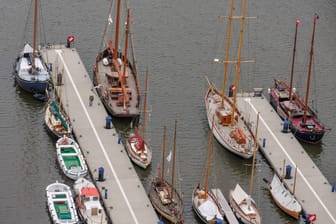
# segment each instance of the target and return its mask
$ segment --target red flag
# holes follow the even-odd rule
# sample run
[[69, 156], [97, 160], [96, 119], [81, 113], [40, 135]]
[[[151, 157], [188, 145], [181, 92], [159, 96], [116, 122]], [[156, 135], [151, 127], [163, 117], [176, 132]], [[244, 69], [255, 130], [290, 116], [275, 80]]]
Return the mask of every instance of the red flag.
[[311, 222], [315, 222], [316, 220], [316, 214], [308, 214], [308, 221]]
[[298, 26], [301, 25], [301, 20], [299, 19], [297, 19], [296, 22]]
[[67, 37], [67, 42], [69, 43], [74, 42], [74, 38], [75, 39], [73, 35], [71, 35]]

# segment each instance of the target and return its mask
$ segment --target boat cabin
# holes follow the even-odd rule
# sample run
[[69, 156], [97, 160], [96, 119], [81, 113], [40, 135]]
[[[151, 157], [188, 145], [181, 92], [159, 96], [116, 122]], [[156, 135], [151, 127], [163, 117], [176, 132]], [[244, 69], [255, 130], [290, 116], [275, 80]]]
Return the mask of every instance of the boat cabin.
[[102, 207], [99, 200], [99, 193], [97, 189], [93, 187], [84, 187], [86, 188], [82, 188], [80, 192], [80, 197], [81, 203], [84, 207], [84, 209], [88, 212], [86, 213], [92, 215], [90, 216], [95, 216], [101, 213], [102, 213]]

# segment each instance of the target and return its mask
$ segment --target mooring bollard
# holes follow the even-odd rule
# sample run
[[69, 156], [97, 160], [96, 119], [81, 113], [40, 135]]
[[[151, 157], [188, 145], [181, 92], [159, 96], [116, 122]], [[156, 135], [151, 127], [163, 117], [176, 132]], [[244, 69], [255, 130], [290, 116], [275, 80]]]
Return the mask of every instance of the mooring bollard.
[[266, 138], [263, 138], [263, 144], [262, 145], [264, 149], [266, 145]]
[[291, 165], [287, 165], [286, 168], [286, 172], [285, 179], [291, 179], [291, 169], [292, 169]]
[[111, 129], [111, 127], [112, 117], [108, 115], [106, 118], [106, 123], [105, 128], [107, 129]]
[[107, 199], [108, 197], [108, 192], [107, 194], [108, 191], [106, 187], [105, 189], [104, 198]]
[[103, 167], [99, 167], [98, 172], [98, 181], [104, 181], [104, 168]]

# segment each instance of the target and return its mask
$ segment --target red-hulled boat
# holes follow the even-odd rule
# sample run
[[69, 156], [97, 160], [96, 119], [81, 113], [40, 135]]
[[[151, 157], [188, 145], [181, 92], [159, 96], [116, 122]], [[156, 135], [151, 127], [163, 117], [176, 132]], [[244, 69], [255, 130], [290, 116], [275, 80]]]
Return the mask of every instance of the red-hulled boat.
[[294, 44], [293, 53], [292, 66], [290, 86], [287, 85], [286, 82], [279, 80], [274, 80], [274, 87], [269, 91], [270, 98], [270, 102], [281, 118], [289, 121], [289, 126], [293, 134], [300, 140], [309, 143], [315, 144], [320, 143], [325, 133], [325, 129], [324, 125], [320, 122], [315, 111], [308, 106], [308, 100], [310, 83], [313, 53], [314, 40], [316, 23], [318, 17], [316, 14], [314, 17], [314, 22], [310, 53], [309, 65], [305, 99], [304, 101], [296, 94], [292, 87], [295, 55], [296, 48], [297, 30], [301, 20], [297, 20], [296, 25]]

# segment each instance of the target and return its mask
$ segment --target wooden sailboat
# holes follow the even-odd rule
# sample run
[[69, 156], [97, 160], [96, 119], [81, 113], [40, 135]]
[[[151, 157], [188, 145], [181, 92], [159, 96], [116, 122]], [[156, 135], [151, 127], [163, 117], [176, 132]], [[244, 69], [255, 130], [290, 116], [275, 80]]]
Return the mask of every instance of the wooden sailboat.
[[54, 224], [79, 224], [79, 219], [76, 210], [76, 208], [70, 187], [65, 184], [57, 182], [51, 184], [46, 187], [46, 192], [48, 209], [52, 220]]
[[[117, 0], [115, 26], [115, 30], [114, 47], [112, 41], [113, 40], [108, 41], [108, 45], [98, 54], [94, 68], [94, 83], [99, 96], [107, 110], [112, 116], [119, 117], [127, 117], [131, 118], [138, 117], [140, 113], [139, 105], [140, 99], [139, 87], [132, 40], [130, 36], [130, 9], [127, 9], [127, 16], [125, 34], [124, 52], [119, 51], [119, 28], [121, 9], [121, 0]], [[112, 19], [110, 16], [107, 23], [112, 23]], [[112, 11], [112, 5], [114, 1], [111, 1], [110, 11]], [[129, 56], [130, 54], [132, 57], [132, 61]], [[131, 40], [129, 45], [129, 39]]]
[[[267, 183], [267, 187], [274, 201], [279, 208], [287, 214], [296, 219], [298, 219], [300, 214], [302, 210], [302, 207], [293, 194], [285, 187], [283, 183], [280, 179], [275, 173], [271, 182], [267, 180], [264, 178], [263, 180]], [[297, 180], [294, 180], [294, 184], [295, 182]], [[294, 188], [293, 192], [296, 189]]]
[[[252, 172], [250, 182], [250, 190], [249, 194], [246, 193], [239, 184], [236, 184], [235, 188], [234, 190], [230, 190], [229, 195], [229, 201], [230, 205], [238, 220], [239, 220], [243, 223], [248, 224], [260, 224], [262, 221], [262, 217], [260, 212], [255, 202], [252, 198], [251, 196], [253, 188], [254, 169], [256, 152], [258, 147], [258, 143], [256, 142], [253, 155], [252, 168]], [[256, 137], [257, 139], [257, 134], [259, 118], [259, 114], [258, 113], [256, 132]]]
[[126, 149], [129, 156], [132, 161], [137, 165], [142, 168], [146, 168], [151, 164], [152, 156], [152, 150], [150, 144], [147, 143], [144, 138], [146, 121], [146, 110], [148, 82], [148, 70], [146, 73], [146, 86], [144, 104], [144, 111], [142, 125], [142, 135], [139, 134], [138, 129], [139, 128], [135, 128], [134, 133], [131, 133], [126, 142]]
[[[246, 0], [244, 3], [242, 14], [239, 18], [242, 20], [240, 28], [240, 34], [237, 61], [229, 61], [229, 53], [232, 21], [234, 18], [232, 14], [234, 6], [234, 0], [232, 0], [229, 19], [228, 32], [225, 61], [221, 62], [216, 58], [214, 62], [223, 63], [224, 65], [224, 74], [222, 90], [219, 90], [208, 80], [209, 87], [205, 95], [205, 102], [208, 121], [210, 127], [213, 131], [218, 142], [231, 152], [243, 158], [247, 159], [253, 157], [253, 148], [255, 139], [244, 118], [244, 116], [239, 110], [236, 105], [237, 93], [240, 70], [243, 35], [246, 6]], [[225, 92], [228, 66], [231, 62], [236, 64], [235, 83], [233, 90], [233, 99], [226, 96]], [[215, 117], [214, 126], [212, 128], [212, 117]]]
[[24, 90], [31, 93], [45, 93], [49, 83], [50, 79], [49, 72], [37, 48], [37, 29], [38, 23], [37, 25], [38, 17], [38, 0], [34, 0], [34, 28], [33, 35], [34, 33], [33, 42], [33, 48], [30, 44], [26, 43], [17, 58], [14, 67], [15, 82]]
[[313, 109], [309, 107], [308, 102], [310, 83], [313, 56], [315, 31], [316, 23], [318, 17], [316, 14], [314, 17], [314, 22], [310, 53], [308, 73], [305, 100], [302, 100], [299, 95], [294, 92], [292, 87], [294, 68], [294, 63], [296, 43], [297, 31], [300, 23], [297, 19], [296, 26], [293, 53], [291, 77], [290, 85], [288, 87], [287, 83], [281, 80], [274, 80], [274, 87], [270, 91], [270, 102], [277, 112], [282, 119], [288, 119], [292, 133], [296, 136], [296, 138], [304, 142], [315, 144], [320, 143], [325, 133], [325, 128], [323, 124], [318, 120], [317, 113]]
[[68, 117], [62, 107], [56, 99], [49, 99], [45, 107], [44, 122], [48, 131], [52, 134], [52, 136], [58, 139], [64, 136], [71, 136], [72, 134], [72, 126], [70, 121]]
[[[197, 215], [202, 221], [204, 223], [213, 223], [218, 220], [223, 221], [222, 209], [215, 196], [209, 189], [209, 179], [211, 160], [211, 156], [213, 148], [213, 130], [211, 130], [210, 134], [208, 152], [207, 160], [207, 164], [205, 176], [205, 183], [203, 187], [199, 184], [194, 188], [192, 196], [192, 205], [193, 209]], [[211, 127], [214, 127], [213, 123]], [[213, 121], [214, 123], [214, 118]]]
[[152, 180], [149, 193], [149, 197], [153, 206], [159, 214], [160, 214], [172, 223], [176, 224], [180, 224], [184, 223], [183, 218], [183, 209], [184, 211], [183, 203], [183, 199], [182, 197], [175, 187], [175, 167], [176, 145], [176, 121], [175, 121], [174, 144], [173, 152], [172, 157], [173, 157], [172, 161], [171, 182], [165, 179], [164, 175], [165, 145], [165, 139], [166, 127], [164, 127], [163, 142], [162, 148], [162, 152], [161, 173], [158, 167], [158, 176]]

